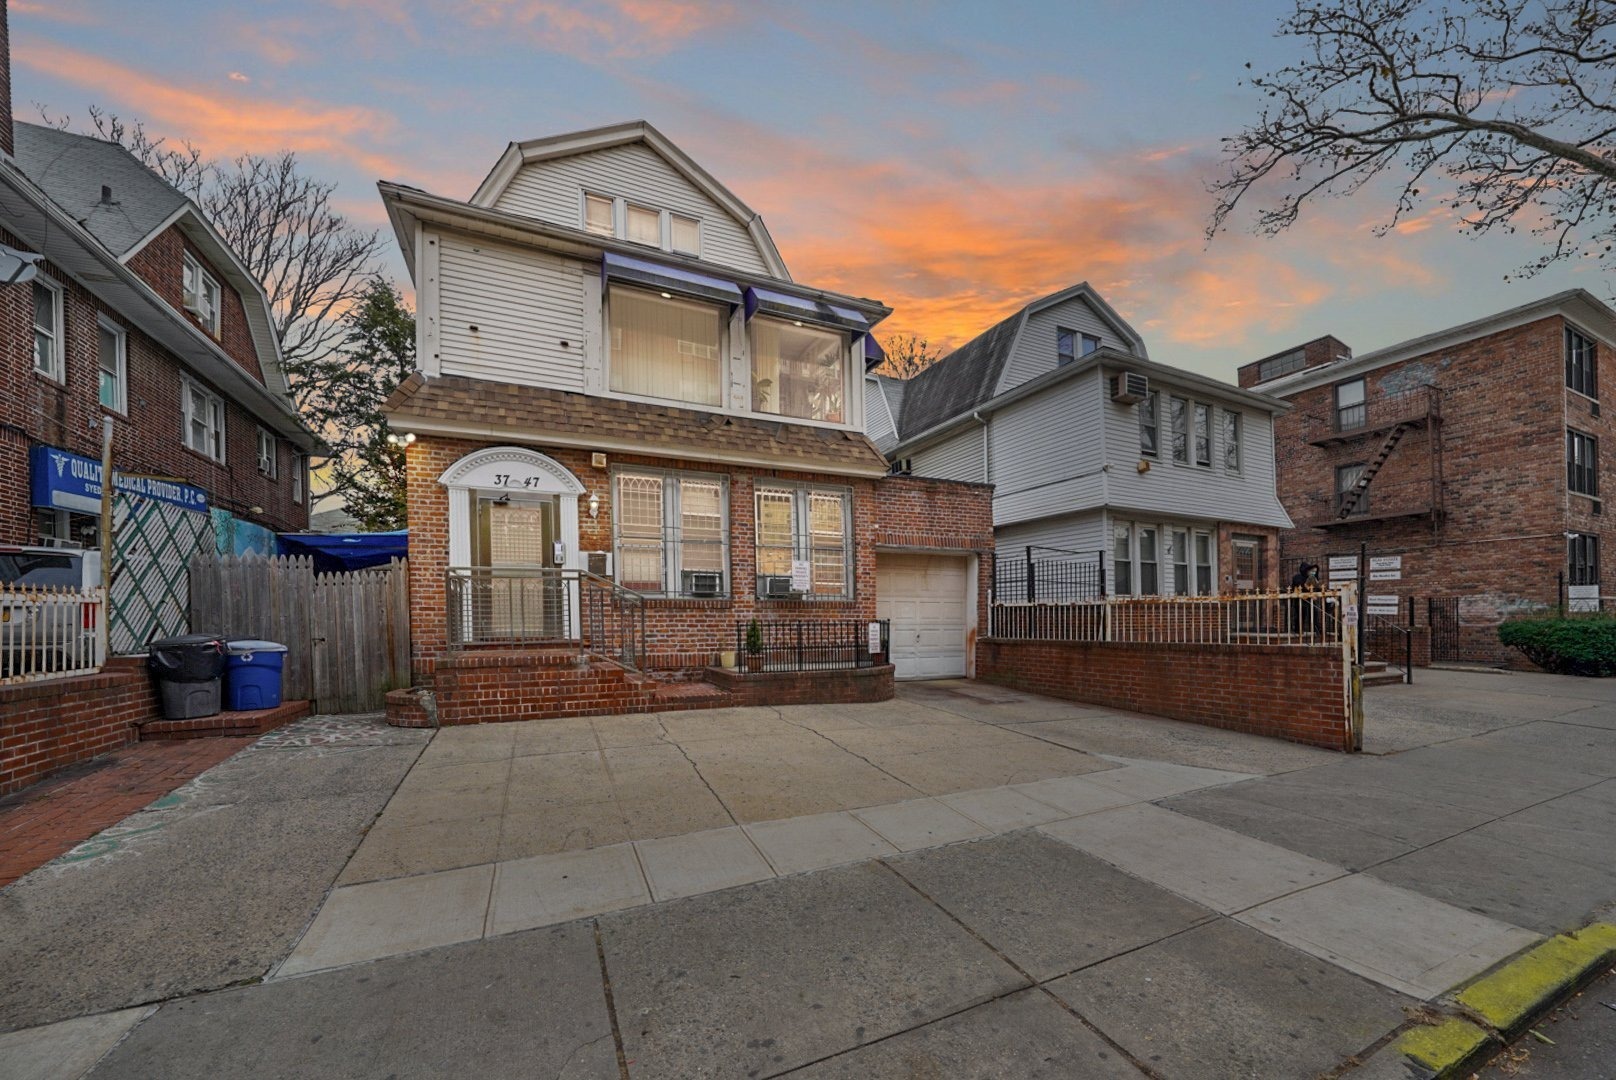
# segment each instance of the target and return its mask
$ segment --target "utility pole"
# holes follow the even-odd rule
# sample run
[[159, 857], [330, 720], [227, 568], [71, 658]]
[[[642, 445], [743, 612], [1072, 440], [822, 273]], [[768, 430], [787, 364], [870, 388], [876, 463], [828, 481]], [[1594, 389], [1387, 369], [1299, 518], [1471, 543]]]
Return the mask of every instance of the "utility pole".
[[113, 535], [113, 505], [114, 491], [112, 467], [113, 447], [113, 417], [103, 415], [101, 419], [102, 431], [101, 479], [102, 485], [100, 516], [100, 542], [102, 554], [101, 567], [102, 585], [109, 603], [112, 574]]

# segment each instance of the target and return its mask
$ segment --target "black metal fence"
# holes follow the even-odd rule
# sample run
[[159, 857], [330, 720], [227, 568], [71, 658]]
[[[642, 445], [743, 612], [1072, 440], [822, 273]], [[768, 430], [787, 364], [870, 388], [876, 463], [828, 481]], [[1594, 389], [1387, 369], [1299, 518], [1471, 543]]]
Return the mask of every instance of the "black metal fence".
[[890, 646], [890, 625], [888, 620], [817, 620], [737, 622], [735, 629], [736, 655], [741, 669], [753, 672], [777, 672], [865, 668], [886, 662]]
[[1000, 603], [1068, 603], [1101, 599], [1108, 593], [1104, 552], [1082, 552], [1034, 545], [1024, 548], [1020, 555], [1003, 552], [995, 555], [994, 565], [993, 601]]

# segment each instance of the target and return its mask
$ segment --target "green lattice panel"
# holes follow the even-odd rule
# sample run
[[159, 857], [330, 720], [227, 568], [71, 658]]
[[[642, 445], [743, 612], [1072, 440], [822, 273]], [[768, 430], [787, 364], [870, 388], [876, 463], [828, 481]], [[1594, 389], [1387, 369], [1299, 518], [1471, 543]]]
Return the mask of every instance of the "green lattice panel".
[[109, 645], [113, 655], [139, 651], [152, 638], [188, 632], [189, 561], [197, 551], [216, 551], [215, 529], [208, 515], [120, 491], [114, 498], [114, 558], [109, 623]]

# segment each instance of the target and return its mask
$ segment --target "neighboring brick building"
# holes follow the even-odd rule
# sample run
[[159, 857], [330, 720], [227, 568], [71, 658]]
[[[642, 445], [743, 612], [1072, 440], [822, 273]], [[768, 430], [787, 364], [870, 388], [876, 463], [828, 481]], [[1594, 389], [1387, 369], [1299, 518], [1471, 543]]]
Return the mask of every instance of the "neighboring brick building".
[[1398, 623], [1408, 623], [1411, 597], [1421, 652], [1428, 646], [1434, 660], [1525, 664], [1497, 641], [1496, 626], [1513, 615], [1553, 608], [1561, 602], [1561, 574], [1572, 607], [1598, 603], [1601, 550], [1610, 551], [1600, 488], [1600, 449], [1616, 445], [1613, 418], [1601, 415], [1599, 387], [1615, 387], [1616, 313], [1584, 290], [1574, 290], [1354, 358], [1344, 344], [1328, 336], [1240, 368], [1239, 383], [1290, 401], [1295, 409], [1275, 422], [1278, 493], [1298, 526], [1281, 537], [1286, 565], [1322, 560], [1367, 554], [1385, 560], [1366, 589], [1371, 603], [1396, 597]]
[[[784, 664], [794, 651], [826, 674], [770, 689], [779, 699], [867, 700], [873, 685], [828, 672], [868, 648], [871, 621], [892, 620], [891, 658], [899, 675], [968, 674], [984, 612], [992, 531], [988, 486], [888, 477], [886, 460], [865, 434], [865, 378], [873, 326], [889, 313], [881, 303], [795, 284], [759, 217], [651, 126], [638, 122], [512, 145], [468, 203], [386, 183], [381, 190], [419, 294], [419, 372], [387, 403], [393, 429], [407, 436], [412, 631], [417, 683], [436, 683], [441, 721], [672, 706], [620, 672], [566, 666], [569, 642], [599, 662], [620, 658], [623, 639], [636, 642], [630, 666], [675, 679], [699, 675], [731, 650], [754, 617]], [[749, 700], [756, 692], [738, 675], [713, 700]]]
[[97, 542], [96, 506], [103, 417], [113, 419], [113, 467], [121, 477], [157, 477], [178, 483], [189, 505], [222, 512], [272, 531], [302, 531], [308, 526], [307, 455], [320, 446], [290, 403], [268, 300], [258, 285], [195, 205], [114, 143], [18, 122], [0, 115], [0, 146], [16, 152], [0, 154], [0, 246], [40, 258], [34, 279], [0, 287], [0, 543]]

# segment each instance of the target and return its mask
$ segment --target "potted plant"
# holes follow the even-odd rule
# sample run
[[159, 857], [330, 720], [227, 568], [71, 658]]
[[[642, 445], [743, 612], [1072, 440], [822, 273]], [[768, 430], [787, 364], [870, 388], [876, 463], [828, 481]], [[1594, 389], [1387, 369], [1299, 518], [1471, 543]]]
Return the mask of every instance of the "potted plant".
[[758, 672], [762, 670], [763, 664], [763, 635], [759, 621], [755, 617], [750, 620], [747, 628], [745, 637], [746, 653], [746, 668], [748, 672]]

